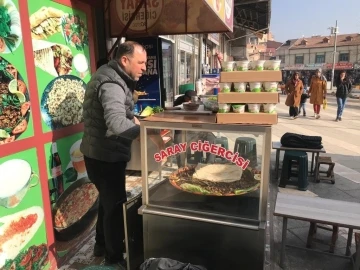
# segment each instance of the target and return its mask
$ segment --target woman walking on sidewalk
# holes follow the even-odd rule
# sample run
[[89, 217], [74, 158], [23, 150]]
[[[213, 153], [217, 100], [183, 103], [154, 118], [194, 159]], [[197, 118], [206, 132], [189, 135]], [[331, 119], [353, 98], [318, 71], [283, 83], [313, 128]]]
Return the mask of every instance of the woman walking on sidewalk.
[[312, 77], [310, 84], [309, 94], [310, 96], [310, 103], [313, 104], [314, 112], [314, 117], [317, 119], [321, 118], [320, 117], [320, 108], [323, 103], [323, 100], [326, 99], [326, 81], [323, 77], [321, 73], [321, 70], [317, 69], [315, 73], [315, 76]]
[[300, 81], [300, 76], [298, 72], [295, 72], [292, 76], [292, 77], [287, 83], [285, 87], [285, 91], [287, 95], [287, 99], [286, 100], [285, 105], [289, 106], [289, 112], [291, 119], [294, 119], [298, 117], [299, 108], [301, 99], [301, 96], [303, 92], [303, 84], [301, 80]]
[[346, 100], [352, 89], [352, 85], [350, 81], [348, 79], [345, 71], [341, 71], [338, 78], [336, 82], [336, 86], [337, 88], [336, 92], [337, 106], [338, 106], [337, 111], [337, 115], [335, 121], [341, 121], [342, 119], [342, 114], [345, 106]]

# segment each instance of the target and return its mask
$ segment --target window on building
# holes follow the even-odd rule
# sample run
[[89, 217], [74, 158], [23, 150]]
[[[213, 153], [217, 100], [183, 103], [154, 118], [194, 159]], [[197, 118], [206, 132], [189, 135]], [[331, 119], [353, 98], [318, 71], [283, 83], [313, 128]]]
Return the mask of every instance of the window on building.
[[349, 62], [349, 53], [340, 53], [339, 56], [339, 62]]
[[260, 43], [258, 42], [258, 38], [256, 37], [250, 37], [250, 44], [258, 45], [256, 44]]
[[194, 79], [198, 77], [198, 72], [197, 68], [198, 62], [196, 59], [198, 55], [194, 55], [191, 53], [180, 50], [180, 56], [179, 77], [179, 83], [180, 85], [194, 82]]
[[315, 63], [318, 64], [325, 63], [325, 54], [317, 54], [315, 58]]
[[280, 59], [282, 63], [285, 63], [285, 55], [279, 55], [278, 58], [279, 56], [279, 61]]
[[295, 56], [295, 64], [304, 64], [304, 56]]

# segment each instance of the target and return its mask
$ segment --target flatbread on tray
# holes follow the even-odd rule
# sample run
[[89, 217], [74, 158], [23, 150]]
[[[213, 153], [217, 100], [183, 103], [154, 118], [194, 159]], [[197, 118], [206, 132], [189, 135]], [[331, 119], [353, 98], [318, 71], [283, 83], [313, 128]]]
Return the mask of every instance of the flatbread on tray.
[[259, 189], [261, 176], [259, 171], [248, 167], [248, 168], [244, 170], [240, 167], [230, 164], [200, 164], [197, 166], [189, 166], [181, 168], [174, 172], [169, 176], [169, 180], [172, 185], [180, 190], [200, 195], [221, 196], [233, 196], [240, 195], [254, 191]]

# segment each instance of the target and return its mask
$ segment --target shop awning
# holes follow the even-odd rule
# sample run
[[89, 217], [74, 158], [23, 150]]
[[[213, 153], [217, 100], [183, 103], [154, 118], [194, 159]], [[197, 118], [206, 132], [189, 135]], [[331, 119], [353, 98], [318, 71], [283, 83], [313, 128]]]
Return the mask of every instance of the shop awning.
[[[327, 70], [331, 70], [333, 66], [333, 64], [331, 63], [322, 63], [320, 64], [301, 64], [289, 65], [285, 65], [283, 68], [283, 70], [314, 70], [318, 69]], [[337, 62], [339, 63], [335, 63], [334, 69], [337, 70], [347, 70], [356, 69], [356, 65], [352, 64], [354, 63], [346, 62]]]
[[[115, 1], [109, 1], [110, 4], [108, 9], [109, 33], [111, 37], [128, 36], [134, 37], [163, 35], [171, 35], [191, 33], [219, 33], [233, 31], [233, 8], [234, 0], [139, 0], [119, 0]], [[129, 25], [127, 24], [133, 17], [133, 21]]]
[[263, 33], [267, 33], [269, 29], [270, 20], [271, 14], [271, 0], [234, 0], [234, 28], [241, 28], [257, 32], [257, 31], [261, 31]]

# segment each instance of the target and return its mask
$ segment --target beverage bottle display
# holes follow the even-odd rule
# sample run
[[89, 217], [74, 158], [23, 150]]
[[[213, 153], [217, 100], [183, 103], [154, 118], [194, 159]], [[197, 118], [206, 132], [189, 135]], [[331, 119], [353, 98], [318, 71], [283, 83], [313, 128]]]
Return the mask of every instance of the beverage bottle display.
[[51, 167], [52, 177], [53, 187], [57, 190], [56, 195], [56, 200], [64, 191], [63, 174], [61, 166], [61, 162], [60, 157], [58, 153], [56, 141], [52, 144], [52, 156]]

